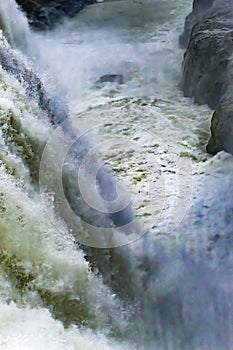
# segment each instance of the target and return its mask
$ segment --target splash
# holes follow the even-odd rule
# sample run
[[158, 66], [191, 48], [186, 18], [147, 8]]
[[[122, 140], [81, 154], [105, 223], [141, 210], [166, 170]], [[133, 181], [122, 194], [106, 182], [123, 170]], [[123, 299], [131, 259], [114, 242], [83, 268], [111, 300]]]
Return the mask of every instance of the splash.
[[15, 47], [21, 49], [25, 49], [30, 40], [30, 31], [28, 23], [26, 18], [23, 13], [19, 10], [15, 0], [6, 0], [8, 1], [0, 0], [0, 27], [3, 31], [7, 37], [10, 43]]

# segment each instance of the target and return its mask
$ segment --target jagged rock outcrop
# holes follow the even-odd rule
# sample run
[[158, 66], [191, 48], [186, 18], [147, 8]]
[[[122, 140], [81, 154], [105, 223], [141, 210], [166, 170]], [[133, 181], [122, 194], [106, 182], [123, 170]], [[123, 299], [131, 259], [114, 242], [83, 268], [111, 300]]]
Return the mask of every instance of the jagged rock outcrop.
[[71, 17], [75, 15], [86, 6], [92, 4], [96, 2], [95, 0], [15, 0], [18, 4], [27, 15], [29, 22], [34, 28], [43, 30], [52, 28], [63, 16], [67, 16]]
[[191, 13], [187, 16], [185, 20], [184, 31], [180, 36], [179, 39], [179, 43], [181, 48], [186, 48], [189, 41], [190, 36], [192, 29], [194, 25], [201, 22], [201, 21], [204, 17], [206, 12], [213, 4], [214, 0], [194, 0], [193, 3], [193, 9]]
[[[232, 56], [233, 52], [233, 0], [223, 0], [207, 1], [195, 0], [192, 13], [187, 18], [192, 18], [192, 26], [188, 27], [186, 19], [186, 29], [180, 39], [181, 45], [187, 39], [189, 40], [184, 57], [183, 66], [183, 72], [182, 87], [185, 97], [194, 97], [194, 102], [201, 104], [208, 104], [209, 107], [216, 110], [213, 116], [211, 126], [211, 138], [207, 147], [208, 152], [214, 154], [222, 150], [233, 153], [233, 142], [232, 138], [233, 118], [233, 60]], [[191, 23], [188, 19], [189, 24]]]

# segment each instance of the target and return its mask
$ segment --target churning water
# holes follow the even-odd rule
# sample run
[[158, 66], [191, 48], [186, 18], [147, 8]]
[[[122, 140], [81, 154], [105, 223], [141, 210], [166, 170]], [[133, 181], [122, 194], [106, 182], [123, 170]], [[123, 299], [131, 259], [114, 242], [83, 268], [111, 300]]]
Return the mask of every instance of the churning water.
[[[47, 142], [50, 158], [42, 158], [41, 179], [44, 171], [50, 174], [48, 181], [56, 180], [56, 175], [66, 163], [66, 149], [61, 145], [64, 140], [55, 132], [48, 119], [37, 103], [26, 96], [24, 87], [1, 68], [0, 75], [0, 289], [0, 349], [75, 349], [151, 349], [198, 350], [233, 349], [232, 284], [232, 218], [231, 187], [232, 157], [222, 152], [213, 158], [204, 153], [209, 135], [211, 112], [206, 106], [195, 106], [190, 99], [183, 98], [179, 88], [183, 52], [177, 45], [186, 14], [190, 11], [192, 1], [144, 0], [105, 1], [86, 8], [72, 20], [66, 20], [52, 32], [31, 33], [24, 16], [17, 8], [14, 0], [0, 0], [0, 16], [2, 28], [14, 51], [8, 45], [2, 34], [0, 47], [23, 61], [29, 69], [33, 69], [40, 76], [62, 122], [67, 113], [74, 129], [88, 140], [89, 147], [117, 177], [119, 183], [123, 183], [123, 196], [127, 192], [138, 222], [131, 227], [143, 237], [134, 243], [135, 235], [126, 240], [127, 246], [113, 250], [81, 247], [76, 241], [89, 242], [86, 237], [89, 226], [84, 222], [93, 214], [94, 230], [99, 233], [101, 224], [109, 219], [87, 209], [81, 201], [76, 212], [81, 213], [71, 225], [65, 208], [57, 204], [52, 190], [41, 196], [37, 185], [30, 179], [39, 167], [38, 160], [32, 156], [42, 150]], [[84, 172], [82, 184], [86, 201], [92, 205], [94, 195], [93, 176]], [[102, 174], [99, 183], [111, 198], [112, 182]], [[106, 74], [121, 76], [122, 82], [97, 82]], [[71, 194], [76, 195], [73, 179], [63, 182]], [[100, 167], [95, 158], [84, 157], [85, 163]], [[78, 151], [82, 152], [82, 140], [76, 144]], [[67, 165], [75, 178], [78, 172]], [[112, 247], [115, 243], [109, 242], [102, 247]], [[114, 245], [123, 245], [124, 240]]]

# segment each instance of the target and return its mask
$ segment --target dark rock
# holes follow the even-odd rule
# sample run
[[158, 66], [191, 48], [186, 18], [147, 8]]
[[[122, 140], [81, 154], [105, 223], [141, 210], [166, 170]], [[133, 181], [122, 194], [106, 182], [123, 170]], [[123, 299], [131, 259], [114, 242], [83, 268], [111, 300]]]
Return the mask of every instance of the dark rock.
[[207, 18], [193, 28], [187, 50], [184, 56], [183, 69], [183, 75], [182, 88], [186, 97], [194, 97], [194, 101], [199, 104], [208, 104], [213, 109], [217, 108], [219, 102], [225, 91], [228, 78], [228, 69], [227, 69], [233, 49], [232, 41], [233, 37], [233, 25], [231, 30], [230, 26], [226, 23], [222, 27], [221, 20], [223, 18]]
[[214, 112], [211, 123], [211, 137], [208, 143], [207, 148], [207, 152], [212, 154], [216, 154], [218, 152], [223, 150], [232, 154], [233, 154], [233, 108], [232, 93], [231, 89], [231, 93], [225, 95], [221, 101], [216, 111]]
[[208, 104], [210, 108], [216, 109], [211, 122], [211, 138], [207, 147], [208, 152], [214, 154], [220, 151], [224, 150], [233, 154], [232, 127], [233, 129], [233, 102], [232, 98], [233, 92], [233, 60], [232, 56], [233, 52], [233, 2], [225, 0], [216, 0], [212, 3], [207, 1], [204, 9], [198, 6], [196, 0], [192, 16], [197, 12], [201, 11], [202, 17], [196, 17], [196, 21], [190, 31], [190, 36], [188, 45], [184, 56], [183, 67], [182, 89], [186, 97], [193, 97], [195, 102], [199, 104]]
[[124, 79], [123, 75], [117, 74], [108, 74], [101, 76], [99, 80], [96, 83], [98, 84], [108, 82], [115, 82], [119, 84], [124, 84]]
[[26, 14], [30, 23], [32, 27], [42, 30], [46, 29], [50, 29], [54, 27], [54, 25], [60, 21], [62, 17], [66, 16], [71, 17], [75, 16], [76, 14], [86, 6], [92, 4], [96, 2], [95, 0], [15, 0], [18, 4]]
[[213, 4], [214, 0], [194, 0], [193, 3], [193, 9], [191, 13], [186, 17], [184, 28], [184, 32], [180, 35], [179, 39], [179, 43], [181, 48], [186, 48], [189, 40], [192, 29], [194, 25], [201, 22], [205, 15], [208, 9], [210, 9]]

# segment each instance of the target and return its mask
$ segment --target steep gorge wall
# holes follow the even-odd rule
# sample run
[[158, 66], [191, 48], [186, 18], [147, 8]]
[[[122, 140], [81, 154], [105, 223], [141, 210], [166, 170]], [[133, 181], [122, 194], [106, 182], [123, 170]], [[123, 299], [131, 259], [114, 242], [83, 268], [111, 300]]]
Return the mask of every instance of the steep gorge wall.
[[215, 110], [212, 118], [211, 127], [211, 138], [207, 146], [207, 152], [214, 154], [222, 150], [233, 154], [233, 60], [232, 56], [233, 50], [233, 0], [194, 0], [192, 13], [187, 16], [185, 24], [184, 32], [180, 37], [180, 43], [181, 47], [187, 46], [183, 63], [183, 72], [182, 87], [185, 97], [194, 97], [194, 102], [201, 104], [208, 104], [210, 108]]
[[184, 31], [180, 36], [179, 41], [180, 47], [185, 48], [187, 47], [190, 37], [191, 32], [194, 25], [200, 22], [201, 22], [204, 17], [206, 12], [212, 5], [214, 1], [215, 0], [201, 0], [203, 1], [198, 0], [194, 0], [193, 3], [193, 8], [191, 13], [187, 16], [185, 20]]

